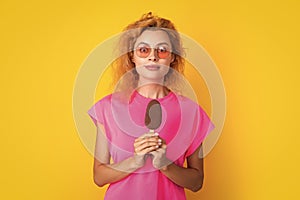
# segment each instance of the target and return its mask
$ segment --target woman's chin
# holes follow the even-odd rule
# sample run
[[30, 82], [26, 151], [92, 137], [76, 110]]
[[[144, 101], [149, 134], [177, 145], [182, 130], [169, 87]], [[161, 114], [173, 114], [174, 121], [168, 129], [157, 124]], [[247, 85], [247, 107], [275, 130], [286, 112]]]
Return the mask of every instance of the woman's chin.
[[153, 84], [157, 84], [162, 85], [164, 81], [164, 76], [158, 76], [152, 75], [142, 76], [140, 75], [139, 79], [139, 83], [142, 84], [149, 84], [149, 83]]

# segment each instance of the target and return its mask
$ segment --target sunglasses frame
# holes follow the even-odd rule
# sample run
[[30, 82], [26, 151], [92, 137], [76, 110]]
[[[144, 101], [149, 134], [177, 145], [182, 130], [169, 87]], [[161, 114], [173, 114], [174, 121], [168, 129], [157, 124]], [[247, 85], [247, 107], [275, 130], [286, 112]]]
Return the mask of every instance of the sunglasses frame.
[[[165, 59], [169, 57], [172, 53], [173, 52], [169, 49], [165, 47], [164, 47], [166, 50], [167, 51], [162, 53], [167, 53], [167, 55], [165, 56], [160, 56], [159, 48], [162, 46], [154, 47], [154, 48], [147, 45], [147, 46], [138, 47], [134, 49], [135, 52], [138, 57], [142, 58], [146, 58], [150, 55], [153, 50], [154, 50], [154, 52], [155, 56], [159, 58], [160, 59]], [[145, 56], [141, 56], [141, 52], [139, 50], [141, 49], [144, 48], [148, 50], [148, 51]], [[151, 50], [150, 52], [149, 50], [150, 48]]]

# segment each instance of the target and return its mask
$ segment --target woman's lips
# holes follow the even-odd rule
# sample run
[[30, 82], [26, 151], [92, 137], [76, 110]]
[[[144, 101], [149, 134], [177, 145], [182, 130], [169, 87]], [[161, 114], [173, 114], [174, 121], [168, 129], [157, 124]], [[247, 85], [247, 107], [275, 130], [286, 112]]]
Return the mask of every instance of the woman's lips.
[[146, 65], [145, 68], [151, 71], [156, 71], [160, 69], [160, 66], [158, 65]]

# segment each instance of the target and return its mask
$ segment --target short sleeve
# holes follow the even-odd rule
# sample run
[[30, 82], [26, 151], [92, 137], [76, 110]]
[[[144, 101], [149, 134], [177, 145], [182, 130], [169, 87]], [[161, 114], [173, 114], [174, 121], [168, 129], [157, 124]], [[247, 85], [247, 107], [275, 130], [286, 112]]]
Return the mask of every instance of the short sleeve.
[[204, 110], [199, 106], [198, 109], [198, 111], [194, 119], [194, 129], [193, 127], [194, 133], [194, 138], [186, 153], [186, 157], [187, 157], [194, 153], [194, 152], [200, 145], [204, 140], [205, 138], [215, 127], [214, 125]]
[[101, 124], [105, 123], [104, 122], [104, 109], [105, 105], [104, 105], [106, 100], [108, 99], [106, 98], [104, 98], [100, 100], [96, 103], [87, 111], [88, 115], [89, 115], [96, 126], [97, 126], [97, 122]]

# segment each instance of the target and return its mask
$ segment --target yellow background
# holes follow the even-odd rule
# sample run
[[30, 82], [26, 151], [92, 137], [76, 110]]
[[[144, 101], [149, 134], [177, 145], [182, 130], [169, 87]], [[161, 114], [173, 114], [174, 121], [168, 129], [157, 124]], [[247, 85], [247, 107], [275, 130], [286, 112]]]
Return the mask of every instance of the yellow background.
[[299, 32], [300, 7], [298, 1], [250, 1], [168, 1], [109, 1], [31, 1], [0, 1], [1, 40], [1, 79], [1, 150], [1, 185], [0, 199], [70, 199], [74, 200], [91, 199], [102, 199], [105, 189], [96, 187], [92, 179], [92, 168], [93, 158], [83, 146], [78, 136], [72, 115], [72, 91], [77, 72], [85, 58], [97, 45], [111, 36], [120, 32], [124, 26], [140, 17], [143, 13], [151, 11], [174, 22], [179, 31], [193, 38], [207, 50], [217, 65], [223, 78], [227, 94], [227, 114], [223, 132], [215, 148], [205, 159], [205, 181], [203, 189], [197, 193], [188, 193], [189, 199], [229, 200], [254, 199], [299, 199], [299, 146], [299, 75]]

